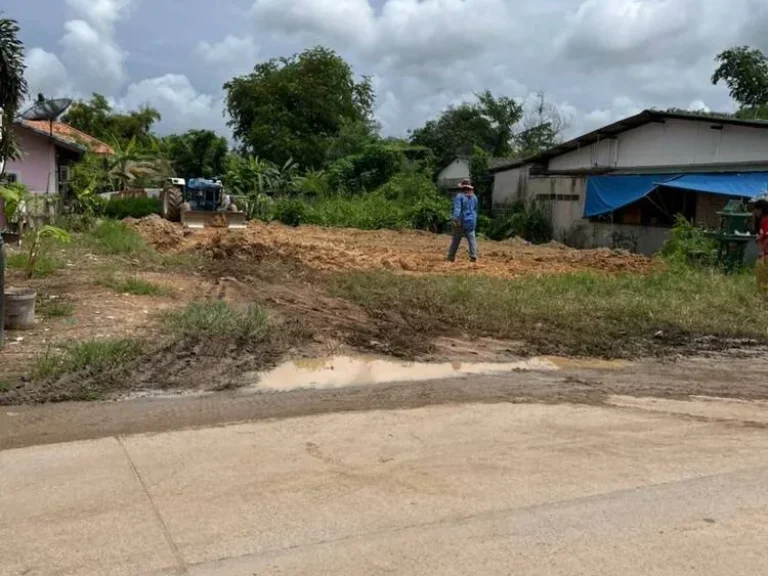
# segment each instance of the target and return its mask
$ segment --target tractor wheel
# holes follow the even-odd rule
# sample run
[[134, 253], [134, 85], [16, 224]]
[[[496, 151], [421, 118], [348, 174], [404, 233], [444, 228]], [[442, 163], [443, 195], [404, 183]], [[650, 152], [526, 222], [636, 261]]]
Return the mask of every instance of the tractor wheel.
[[182, 204], [184, 203], [182, 191], [177, 186], [166, 186], [163, 191], [161, 199], [162, 203], [162, 217], [172, 222], [181, 222], [181, 212]]

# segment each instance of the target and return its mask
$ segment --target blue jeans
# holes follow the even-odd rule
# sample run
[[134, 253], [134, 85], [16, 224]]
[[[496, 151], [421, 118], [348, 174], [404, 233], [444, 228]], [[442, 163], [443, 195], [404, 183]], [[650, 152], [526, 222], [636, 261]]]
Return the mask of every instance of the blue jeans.
[[466, 238], [469, 246], [470, 259], [477, 260], [477, 243], [476, 234], [474, 229], [470, 230], [459, 227], [453, 229], [453, 233], [452, 242], [447, 257], [448, 261], [455, 261], [457, 253], [461, 243], [462, 238]]

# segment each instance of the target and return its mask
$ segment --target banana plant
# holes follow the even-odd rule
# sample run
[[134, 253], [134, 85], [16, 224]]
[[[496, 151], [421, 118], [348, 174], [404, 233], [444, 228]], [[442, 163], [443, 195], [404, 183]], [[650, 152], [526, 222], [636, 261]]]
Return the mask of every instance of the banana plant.
[[48, 225], [44, 225], [35, 231], [28, 255], [26, 269], [26, 276], [30, 280], [34, 275], [38, 258], [45, 246], [45, 240], [49, 238], [60, 243], [70, 243], [72, 240], [70, 233], [62, 229]]

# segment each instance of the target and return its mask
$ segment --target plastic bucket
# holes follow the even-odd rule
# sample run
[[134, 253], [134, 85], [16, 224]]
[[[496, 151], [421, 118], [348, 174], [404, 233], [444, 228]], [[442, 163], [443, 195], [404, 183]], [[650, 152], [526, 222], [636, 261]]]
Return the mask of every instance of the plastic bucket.
[[34, 328], [35, 312], [36, 291], [29, 288], [9, 288], [5, 289], [4, 302], [5, 313], [4, 324], [5, 328], [11, 330], [28, 330]]

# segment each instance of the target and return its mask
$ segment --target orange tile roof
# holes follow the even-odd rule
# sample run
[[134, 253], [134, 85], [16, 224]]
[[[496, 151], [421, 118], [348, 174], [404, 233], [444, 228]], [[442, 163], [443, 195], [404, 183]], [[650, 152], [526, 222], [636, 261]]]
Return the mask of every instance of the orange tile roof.
[[[54, 121], [52, 127], [53, 136], [65, 143], [87, 149], [91, 152], [98, 155], [114, 155], [114, 151], [112, 147], [100, 140], [62, 122]], [[21, 125], [39, 133], [47, 135], [51, 134], [51, 124], [47, 121], [37, 121], [21, 120]]]

